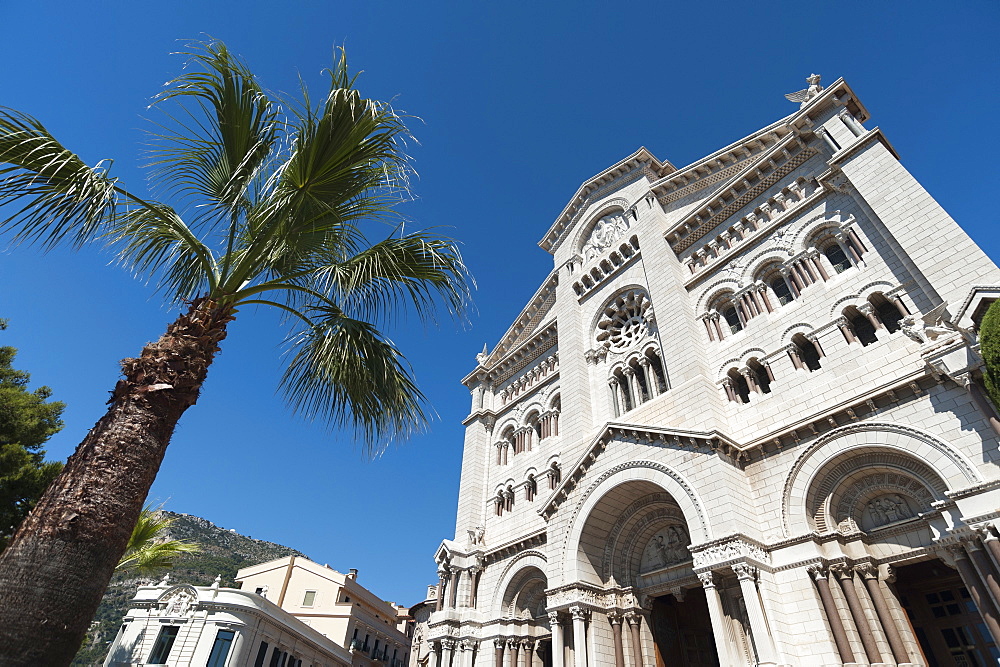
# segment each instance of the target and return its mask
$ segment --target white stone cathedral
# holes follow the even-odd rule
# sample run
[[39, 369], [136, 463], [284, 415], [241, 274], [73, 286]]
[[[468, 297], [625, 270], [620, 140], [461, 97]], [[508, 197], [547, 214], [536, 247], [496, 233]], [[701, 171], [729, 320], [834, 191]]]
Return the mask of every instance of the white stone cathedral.
[[553, 258], [553, 269], [495, 348], [482, 354], [464, 382], [470, 391], [455, 539], [444, 540], [435, 556], [440, 573], [435, 609], [418, 635], [416, 657], [434, 667], [646, 667], [720, 665], [996, 665], [999, 658], [1000, 464], [998, 415], [980, 387], [982, 366], [976, 330], [985, 309], [1000, 293], [1000, 271], [906, 170], [881, 130], [864, 125], [870, 114], [843, 79], [824, 89], [813, 75], [807, 89], [788, 96], [798, 111], [680, 170], [642, 149], [583, 183], [539, 243]]

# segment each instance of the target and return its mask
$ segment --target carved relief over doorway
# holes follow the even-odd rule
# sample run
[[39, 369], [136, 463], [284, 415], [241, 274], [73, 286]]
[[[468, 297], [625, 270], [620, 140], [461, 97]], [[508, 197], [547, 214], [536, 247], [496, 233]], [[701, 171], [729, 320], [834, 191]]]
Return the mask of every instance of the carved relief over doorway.
[[584, 261], [588, 261], [599, 256], [625, 234], [629, 227], [628, 219], [623, 211], [602, 216], [595, 224], [582, 248], [582, 253], [584, 257]]

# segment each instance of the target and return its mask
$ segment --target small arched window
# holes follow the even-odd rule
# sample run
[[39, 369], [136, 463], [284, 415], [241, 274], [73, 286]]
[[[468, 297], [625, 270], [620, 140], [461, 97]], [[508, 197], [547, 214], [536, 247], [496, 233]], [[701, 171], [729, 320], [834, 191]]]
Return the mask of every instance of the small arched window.
[[836, 272], [841, 273], [851, 267], [851, 263], [844, 251], [838, 243], [834, 242], [829, 244], [823, 252]]
[[735, 305], [730, 304], [725, 306], [722, 311], [722, 315], [729, 327], [730, 331], [734, 334], [743, 329], [743, 325], [735, 306]]
[[765, 394], [771, 392], [770, 385], [773, 379], [769, 366], [764, 365], [757, 358], [751, 358], [747, 363], [751, 376], [758, 391]]
[[537, 483], [534, 475], [529, 475], [526, 482], [525, 487], [525, 500], [531, 502], [537, 494]]
[[854, 336], [864, 347], [877, 341], [876, 328], [872, 322], [854, 306], [848, 306], [842, 313], [847, 322], [847, 325]]
[[768, 284], [777, 299], [779, 305], [785, 305], [791, 302], [794, 298], [791, 290], [784, 276], [779, 273], [775, 273], [769, 279]]
[[557, 462], [553, 462], [548, 471], [550, 485], [550, 489], [555, 489], [557, 485], [561, 482], [561, 468]]
[[897, 305], [891, 302], [881, 293], [875, 293], [868, 298], [868, 302], [872, 307], [876, 315], [890, 334], [900, 330], [900, 322], [904, 316], [901, 312]]
[[737, 369], [733, 368], [728, 371], [727, 375], [732, 392], [731, 399], [742, 403], [749, 403], [749, 399], [750, 389], [746, 379]]
[[805, 368], [810, 371], [815, 371], [821, 368], [820, 358], [822, 356], [817, 344], [809, 339], [804, 335], [800, 333], [792, 337], [792, 349], [790, 353], [797, 368]]

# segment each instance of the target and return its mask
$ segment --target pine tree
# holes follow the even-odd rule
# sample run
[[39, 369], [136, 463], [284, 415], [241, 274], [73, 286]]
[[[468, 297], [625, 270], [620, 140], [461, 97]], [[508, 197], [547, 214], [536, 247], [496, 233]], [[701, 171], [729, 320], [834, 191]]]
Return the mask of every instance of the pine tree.
[[[40, 387], [32, 391], [28, 389], [30, 374], [12, 367], [17, 349], [4, 345], [0, 350], [0, 551], [6, 546], [7, 541], [49, 484], [62, 469], [62, 463], [44, 461], [45, 451], [41, 446], [64, 426], [60, 418], [65, 406], [62, 402], [48, 400], [53, 392], [47, 387]], [[6, 320], [0, 320], [0, 330], [6, 329]]]

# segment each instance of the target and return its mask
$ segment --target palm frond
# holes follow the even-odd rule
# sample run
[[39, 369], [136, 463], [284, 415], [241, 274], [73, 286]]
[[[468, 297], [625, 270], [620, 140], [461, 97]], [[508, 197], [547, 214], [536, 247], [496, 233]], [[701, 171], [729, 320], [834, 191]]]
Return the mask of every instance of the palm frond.
[[[185, 52], [192, 70], [168, 82], [167, 89], [157, 96], [154, 105], [164, 112], [168, 120], [157, 134], [153, 156], [154, 176], [163, 178], [179, 194], [200, 198], [232, 215], [248, 207], [253, 193], [249, 192], [273, 153], [282, 131], [280, 110], [263, 90], [246, 64], [218, 41], [192, 43], [193, 51]], [[171, 113], [165, 103], [171, 100], [187, 103]]]
[[0, 107], [0, 163], [10, 165], [0, 168], [0, 205], [12, 205], [15, 211], [0, 222], [0, 231], [13, 231], [15, 243], [40, 244], [45, 250], [67, 241], [77, 248], [92, 240], [102, 232], [102, 227], [114, 217], [121, 197], [116, 180], [108, 175], [108, 165], [88, 166], [79, 156], [62, 146], [37, 119], [11, 109]]
[[307, 277], [318, 291], [335, 295], [334, 300], [353, 317], [373, 322], [412, 306], [423, 320], [433, 320], [439, 301], [443, 301], [451, 315], [463, 317], [470, 300], [469, 286], [471, 279], [456, 245], [449, 239], [433, 236], [427, 230], [398, 237], [390, 237], [343, 261], [319, 268]]
[[168, 294], [174, 303], [190, 300], [203, 293], [213, 291], [219, 282], [218, 270], [212, 253], [173, 210], [163, 205], [152, 205], [129, 211], [117, 219], [107, 237], [116, 248], [119, 260], [138, 274], [159, 276], [158, 288]]
[[125, 552], [115, 569], [119, 571], [127, 571], [137, 574], [148, 574], [166, 568], [172, 567], [177, 557], [184, 553], [196, 553], [200, 551], [199, 545], [187, 541], [167, 539], [164, 535], [174, 520], [166, 515], [158, 508], [153, 508], [148, 505], [141, 510], [137, 523], [131, 535]]
[[305, 328], [289, 339], [290, 361], [281, 381], [281, 388], [293, 410], [306, 418], [322, 420], [331, 426], [351, 427], [368, 456], [379, 456], [390, 440], [407, 437], [424, 429], [428, 418], [423, 406], [424, 397], [416, 385], [409, 366], [395, 345], [369, 323], [347, 317], [333, 305], [314, 308], [311, 317], [314, 326]]

